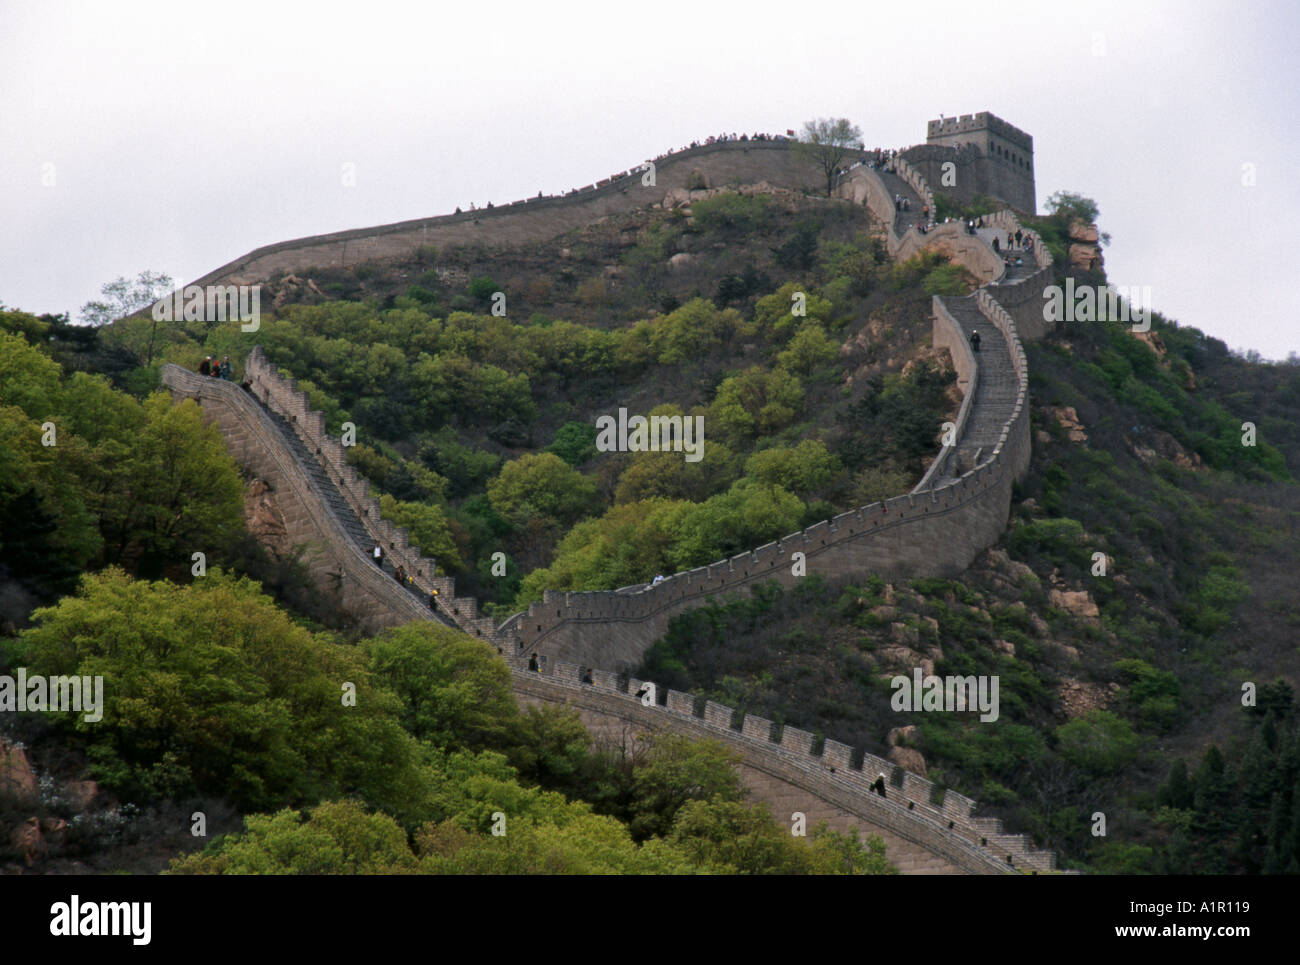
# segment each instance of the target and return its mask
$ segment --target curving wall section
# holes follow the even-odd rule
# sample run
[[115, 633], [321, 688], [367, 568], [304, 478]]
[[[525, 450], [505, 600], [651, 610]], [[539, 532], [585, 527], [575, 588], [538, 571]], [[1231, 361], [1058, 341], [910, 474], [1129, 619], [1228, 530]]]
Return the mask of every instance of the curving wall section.
[[217, 423], [229, 450], [238, 463], [268, 484], [293, 543], [303, 548], [303, 558], [321, 588], [349, 612], [359, 615], [370, 630], [429, 616], [409, 594], [398, 591], [394, 581], [382, 574], [348, 536], [345, 525], [333, 511], [273, 420], [240, 385], [204, 376], [172, 364], [163, 367], [162, 380], [176, 399], [193, 399], [202, 406], [206, 420]]
[[[401, 563], [423, 591], [438, 590], [440, 608], [462, 628], [501, 647], [510, 658], [523, 661], [531, 653], [617, 669], [635, 664], [664, 631], [672, 617], [690, 608], [768, 580], [792, 587], [795, 554], [801, 552], [806, 570], [833, 580], [877, 573], [892, 577], [957, 575], [1000, 536], [1008, 514], [1012, 483], [1029, 464], [1028, 422], [1023, 403], [1027, 390], [1027, 375], [1014, 323], [1005, 310], [992, 317], [997, 304], [984, 296], [975, 302], [997, 326], [1019, 381], [1019, 405], [1001, 433], [997, 446], [977, 465], [942, 482], [952, 447], [942, 447], [922, 481], [911, 493], [855, 509], [742, 554], [669, 576], [659, 583], [617, 591], [547, 591], [541, 600], [499, 626], [480, 614], [474, 597], [456, 597], [454, 579], [436, 574], [436, 561], [417, 555], [403, 530], [380, 518], [379, 501], [369, 496], [367, 482], [346, 463], [343, 447], [326, 433], [322, 414], [311, 409], [307, 396], [254, 349], [245, 368], [255, 396], [287, 419], [350, 506], [395, 563]], [[959, 225], [945, 225], [923, 236], [912, 227], [901, 238], [895, 230], [892, 198], [878, 172], [860, 164], [843, 177], [838, 193], [888, 214], [889, 247], [898, 252], [921, 242], [942, 245], [958, 237]], [[948, 347], [967, 390], [958, 421], [958, 443], [969, 418], [978, 378], [977, 367], [961, 328], [936, 299], [934, 344]], [[986, 242], [960, 232], [967, 243], [953, 253], [963, 264], [987, 275], [1003, 264]], [[788, 147], [769, 144], [758, 152], [788, 158]]]
[[[978, 873], [1052, 869], [1053, 856], [1033, 850], [1025, 836], [1005, 835], [997, 821], [972, 817], [974, 802], [950, 792], [943, 796], [930, 783], [887, 762], [829, 740], [818, 750], [811, 734], [788, 727], [777, 734], [771, 722], [675, 692], [664, 693], [664, 703], [647, 706], [635, 697], [641, 681], [625, 681], [610, 670], [592, 670], [593, 684], [581, 684], [580, 665], [615, 669], [635, 664], [678, 612], [770, 579], [790, 587], [793, 553], [804, 553], [808, 572], [834, 577], [957, 575], [1002, 534], [1009, 511], [1011, 486], [1029, 465], [1028, 373], [1015, 316], [1051, 278], [1050, 258], [1029, 278], [1005, 282], [1001, 261], [985, 242], [952, 247], [953, 256], [990, 284], [969, 297], [1000, 334], [1017, 380], [1016, 402], [992, 451], [969, 470], [942, 482], [952, 447], [943, 447], [914, 492], [853, 510], [735, 557], [673, 575], [656, 585], [611, 592], [546, 592], [544, 599], [499, 625], [478, 615], [476, 600], [455, 597], [453, 580], [437, 575], [435, 560], [418, 556], [403, 530], [380, 518], [378, 504], [302, 393], [255, 349], [246, 364], [247, 390], [168, 365], [163, 379], [175, 395], [197, 399], [221, 427], [236, 458], [282, 493], [292, 529], [318, 549], [314, 569], [336, 586], [344, 604], [379, 626], [431, 617], [427, 610], [374, 567], [348, 534], [262, 405], [282, 415], [350, 509], [424, 590], [439, 589], [439, 607], [463, 629], [495, 644], [513, 661], [514, 687], [521, 700], [571, 703], [592, 727], [662, 727], [721, 740], [738, 753], [750, 784], [781, 819], [781, 809], [796, 801], [812, 819], [820, 815], [882, 834], [909, 870]], [[945, 225], [927, 233], [896, 231], [892, 197], [877, 172], [860, 165], [840, 180], [838, 196], [866, 205], [887, 224], [890, 250], [895, 253], [953, 242]], [[958, 417], [958, 437], [971, 419], [980, 368], [957, 321], [937, 297], [934, 301], [935, 346], [948, 348], [966, 393]], [[320, 237], [263, 249], [206, 277], [231, 281], [266, 271], [278, 254], [317, 251]], [[677, 155], [659, 168], [673, 170], [672, 162], [714, 156], [792, 156], [786, 145], [730, 142]], [[569, 206], [594, 218], [589, 202], [623, 195], [617, 180], [548, 204]], [[739, 174], [715, 168], [713, 178], [775, 180], [747, 167]], [[883, 771], [891, 780], [886, 798], [869, 791], [869, 785]], [[520, 665], [530, 652], [541, 653], [543, 673], [524, 671]], [[1001, 229], [1015, 222], [1009, 211], [995, 222]], [[432, 220], [465, 225], [467, 215]], [[403, 225], [389, 233], [412, 243]], [[349, 243], [352, 238], [328, 236], [327, 244]], [[677, 168], [683, 182], [695, 165]]]
[[523, 199], [504, 205], [362, 229], [342, 231], [285, 241], [255, 249], [192, 282], [196, 285], [263, 283], [275, 273], [313, 267], [351, 267], [368, 261], [407, 257], [420, 246], [520, 245], [548, 239], [612, 215], [662, 203], [670, 190], [687, 190], [696, 174], [709, 186], [765, 181], [795, 189], [814, 188], [825, 177], [813, 161], [792, 150], [790, 142], [749, 140], [700, 145], [654, 159], [655, 183], [649, 186], [639, 166], [562, 195]]
[[[1026, 835], [1006, 834], [998, 820], [974, 817], [976, 802], [952, 791], [947, 791], [889, 761], [832, 740], [817, 741], [812, 734], [670, 689], [637, 699], [646, 682], [592, 669], [590, 684], [582, 684], [582, 667], [555, 661], [542, 673], [513, 668], [515, 693], [525, 702], [564, 702], [577, 709], [594, 734], [619, 737], [624, 724], [632, 731], [664, 729], [721, 742], [739, 758], [742, 773], [757, 796], [771, 804], [777, 822], [788, 821], [792, 811], [803, 811], [811, 824], [823, 818], [839, 829], [853, 827], [885, 837], [888, 855], [907, 872], [991, 874], [1025, 871], [1033, 873], [1055, 870], [1054, 854], [1034, 849]], [[884, 797], [870, 787], [880, 775], [886, 779]]]

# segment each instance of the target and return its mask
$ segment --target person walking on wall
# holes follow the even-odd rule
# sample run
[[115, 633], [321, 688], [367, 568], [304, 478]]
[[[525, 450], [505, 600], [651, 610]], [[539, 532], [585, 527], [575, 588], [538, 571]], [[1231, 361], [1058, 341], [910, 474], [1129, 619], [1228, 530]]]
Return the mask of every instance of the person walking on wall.
[[530, 658], [528, 664], [528, 670], [534, 672], [540, 672], [537, 654], [533, 653]]
[[382, 569], [383, 567], [383, 549], [377, 541], [372, 552], [373, 559], [374, 563]]
[[973, 351], [977, 354], [980, 350], [981, 335], [977, 330], [972, 330], [970, 334], [969, 339]]

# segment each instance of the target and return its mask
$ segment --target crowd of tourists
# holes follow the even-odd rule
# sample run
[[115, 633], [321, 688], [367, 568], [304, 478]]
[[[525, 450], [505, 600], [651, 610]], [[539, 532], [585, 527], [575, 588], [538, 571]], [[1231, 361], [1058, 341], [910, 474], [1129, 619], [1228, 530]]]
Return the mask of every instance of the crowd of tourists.
[[228, 381], [232, 381], [232, 369], [229, 356], [225, 355], [219, 363], [213, 356], [207, 356], [198, 368], [198, 374]]
[[[730, 142], [783, 142], [796, 140], [795, 131], [788, 129], [784, 135], [760, 132], [748, 133], [738, 133], [734, 132], [711, 135], [702, 140], [693, 140], [687, 145], [664, 152], [654, 157], [653, 161], [658, 162], [674, 154], [702, 146]], [[638, 175], [645, 170], [644, 165], [639, 165], [625, 172], [611, 174], [605, 181], [611, 182], [620, 178]], [[546, 195], [540, 190], [535, 198], [542, 199], [576, 195], [587, 186], [583, 188], [575, 188], [557, 195]], [[468, 209], [473, 212], [480, 209], [472, 201]], [[489, 201], [483, 210], [491, 210], [495, 205]], [[455, 214], [462, 214], [462, 209], [458, 206], [455, 210]]]
[[[413, 593], [421, 593], [420, 588], [414, 579], [406, 570], [404, 564], [399, 563], [393, 571], [393, 576], [396, 582], [404, 588]], [[376, 542], [373, 547], [371, 554], [374, 563], [382, 571], [384, 567], [385, 554], [381, 544]], [[427, 599], [428, 609], [437, 612], [439, 592], [436, 587], [431, 589]]]

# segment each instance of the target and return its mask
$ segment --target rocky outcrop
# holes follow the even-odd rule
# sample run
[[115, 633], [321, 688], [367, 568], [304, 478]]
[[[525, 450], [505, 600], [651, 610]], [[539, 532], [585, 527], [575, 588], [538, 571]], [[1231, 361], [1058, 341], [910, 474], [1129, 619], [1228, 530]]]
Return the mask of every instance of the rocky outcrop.
[[925, 778], [928, 774], [925, 760], [921, 752], [901, 742], [910, 742], [916, 739], [918, 732], [916, 725], [908, 725], [894, 728], [888, 732], [886, 740], [889, 749], [886, 759]]
[[24, 750], [20, 745], [8, 741], [0, 736], [0, 796], [22, 799], [34, 798], [38, 792], [38, 780]]
[[1081, 716], [1095, 710], [1104, 709], [1120, 690], [1118, 682], [1105, 685], [1084, 682], [1068, 678], [1062, 682], [1057, 691], [1066, 715], [1071, 719]]
[[33, 815], [17, 826], [10, 835], [10, 845], [19, 853], [26, 868], [32, 868], [35, 863], [44, 859], [48, 852], [48, 846], [42, 834], [41, 820]]
[[1164, 459], [1183, 469], [1201, 471], [1205, 468], [1199, 454], [1185, 450], [1172, 435], [1161, 430], [1148, 429], [1137, 434], [1137, 438], [1125, 437], [1131, 451], [1145, 465], [1152, 466]]
[[1085, 428], [1079, 419], [1075, 408], [1071, 406], [1051, 407], [1048, 410], [1060, 426], [1065, 430], [1069, 441], [1075, 443], [1086, 443], [1088, 438]]
[[1099, 243], [1099, 232], [1095, 224], [1086, 225], [1076, 221], [1069, 230], [1070, 243], [1068, 250], [1068, 257], [1071, 266], [1084, 271], [1100, 270], [1103, 266], [1104, 262]]
[[1095, 620], [1099, 619], [1099, 608], [1086, 590], [1073, 591], [1069, 590], [1052, 589], [1047, 592], [1049, 601], [1052, 606], [1083, 619]]
[[244, 516], [248, 532], [278, 557], [284, 557], [289, 549], [288, 528], [283, 515], [275, 502], [274, 493], [266, 482], [259, 478], [253, 478], [246, 484], [244, 495]]

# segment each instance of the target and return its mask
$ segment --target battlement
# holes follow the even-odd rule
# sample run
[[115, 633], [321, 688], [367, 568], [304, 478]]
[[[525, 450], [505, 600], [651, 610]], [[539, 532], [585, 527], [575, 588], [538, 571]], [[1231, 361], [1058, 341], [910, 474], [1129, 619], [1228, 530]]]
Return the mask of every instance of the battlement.
[[[927, 180], [943, 186], [944, 191], [959, 200], [969, 202], [976, 194], [986, 194], [1002, 200], [1015, 208], [1032, 213], [1036, 210], [1036, 194], [1033, 164], [1033, 139], [1029, 134], [988, 112], [928, 121], [926, 144], [909, 148], [902, 154]], [[950, 162], [956, 169], [943, 167]]]
[[[515, 692], [527, 698], [567, 703], [577, 708], [588, 725], [615, 719], [649, 730], [660, 728], [719, 741], [738, 757], [740, 766], [775, 776], [823, 802], [833, 802], [839, 812], [866, 819], [876, 833], [885, 833], [895, 845], [918, 845], [927, 853], [942, 858], [955, 870], [978, 874], [1055, 871], [1055, 854], [1034, 849], [1027, 835], [1006, 834], [999, 819], [976, 817], [976, 801], [904, 769], [893, 761], [787, 724], [783, 724], [694, 695], [651, 685], [640, 680], [561, 661], [546, 661], [539, 673], [512, 667]], [[883, 794], [873, 785], [883, 777]]]
[[964, 135], [970, 135], [980, 131], [989, 131], [1032, 155], [1033, 149], [1033, 137], [1026, 132], [987, 111], [970, 115], [929, 121], [927, 127], [927, 141], [933, 143], [942, 138]]

